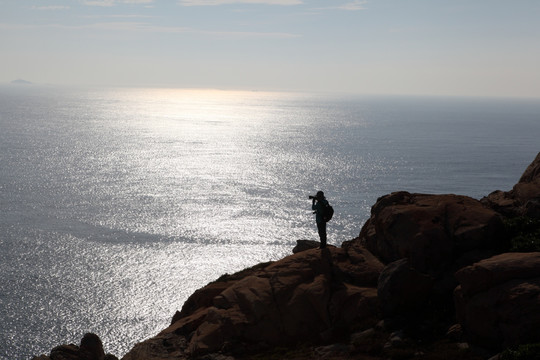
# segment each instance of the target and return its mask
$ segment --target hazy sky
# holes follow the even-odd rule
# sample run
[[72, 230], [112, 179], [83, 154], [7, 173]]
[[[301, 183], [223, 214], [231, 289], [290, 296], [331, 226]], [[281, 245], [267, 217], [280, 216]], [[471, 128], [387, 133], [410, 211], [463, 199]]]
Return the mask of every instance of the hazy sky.
[[201, 87], [264, 90], [304, 90], [388, 94], [418, 94], [540, 97], [540, 0], [212, 0], [0, 0], [0, 84], [20, 78], [37, 83], [92, 85]]

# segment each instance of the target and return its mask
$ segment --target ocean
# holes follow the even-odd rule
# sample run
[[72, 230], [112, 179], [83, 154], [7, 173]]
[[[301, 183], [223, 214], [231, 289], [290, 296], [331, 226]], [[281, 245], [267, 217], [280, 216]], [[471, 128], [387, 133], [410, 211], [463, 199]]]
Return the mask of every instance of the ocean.
[[75, 89], [8, 85], [0, 87], [0, 350], [0, 359], [29, 359], [63, 343], [78, 343], [86, 331], [100, 335], [106, 351], [122, 357], [132, 346], [164, 329], [191, 293], [222, 275], [289, 255], [297, 239], [318, 239], [309, 196], [322, 189], [336, 212], [328, 227], [328, 243], [335, 245], [357, 237], [377, 198], [394, 191], [463, 194], [479, 199], [495, 190], [510, 190], [540, 149], [540, 99], [523, 99], [366, 96], [190, 89]]

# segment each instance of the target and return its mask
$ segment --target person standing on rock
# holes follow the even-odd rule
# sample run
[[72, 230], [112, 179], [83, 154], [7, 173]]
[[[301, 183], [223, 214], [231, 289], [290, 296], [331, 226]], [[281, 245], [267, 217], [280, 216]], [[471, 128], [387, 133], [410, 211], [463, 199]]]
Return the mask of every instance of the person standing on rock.
[[312, 199], [312, 209], [316, 215], [316, 221], [318, 232], [320, 239], [320, 248], [322, 249], [326, 247], [327, 235], [326, 228], [326, 224], [327, 220], [325, 217], [325, 211], [329, 204], [324, 195], [323, 191], [318, 191], [316, 196], [309, 196], [310, 199]]

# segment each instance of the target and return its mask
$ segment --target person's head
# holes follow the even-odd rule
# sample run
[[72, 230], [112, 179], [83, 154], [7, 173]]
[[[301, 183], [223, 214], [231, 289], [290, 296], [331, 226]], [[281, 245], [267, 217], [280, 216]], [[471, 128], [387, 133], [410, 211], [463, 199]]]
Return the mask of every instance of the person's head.
[[323, 191], [318, 191], [316, 195], [316, 198], [319, 200], [323, 200], [325, 198], [324, 195]]

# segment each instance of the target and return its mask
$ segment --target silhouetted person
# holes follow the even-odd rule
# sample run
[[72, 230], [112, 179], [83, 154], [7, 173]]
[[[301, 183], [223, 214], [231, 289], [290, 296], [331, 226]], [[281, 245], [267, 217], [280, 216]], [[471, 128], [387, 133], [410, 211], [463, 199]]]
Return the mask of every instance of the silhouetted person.
[[315, 197], [309, 196], [312, 200], [312, 209], [316, 215], [316, 222], [321, 244], [320, 247], [321, 249], [326, 247], [327, 236], [326, 227], [326, 220], [324, 217], [324, 210], [329, 204], [324, 195], [323, 191], [318, 191]]

